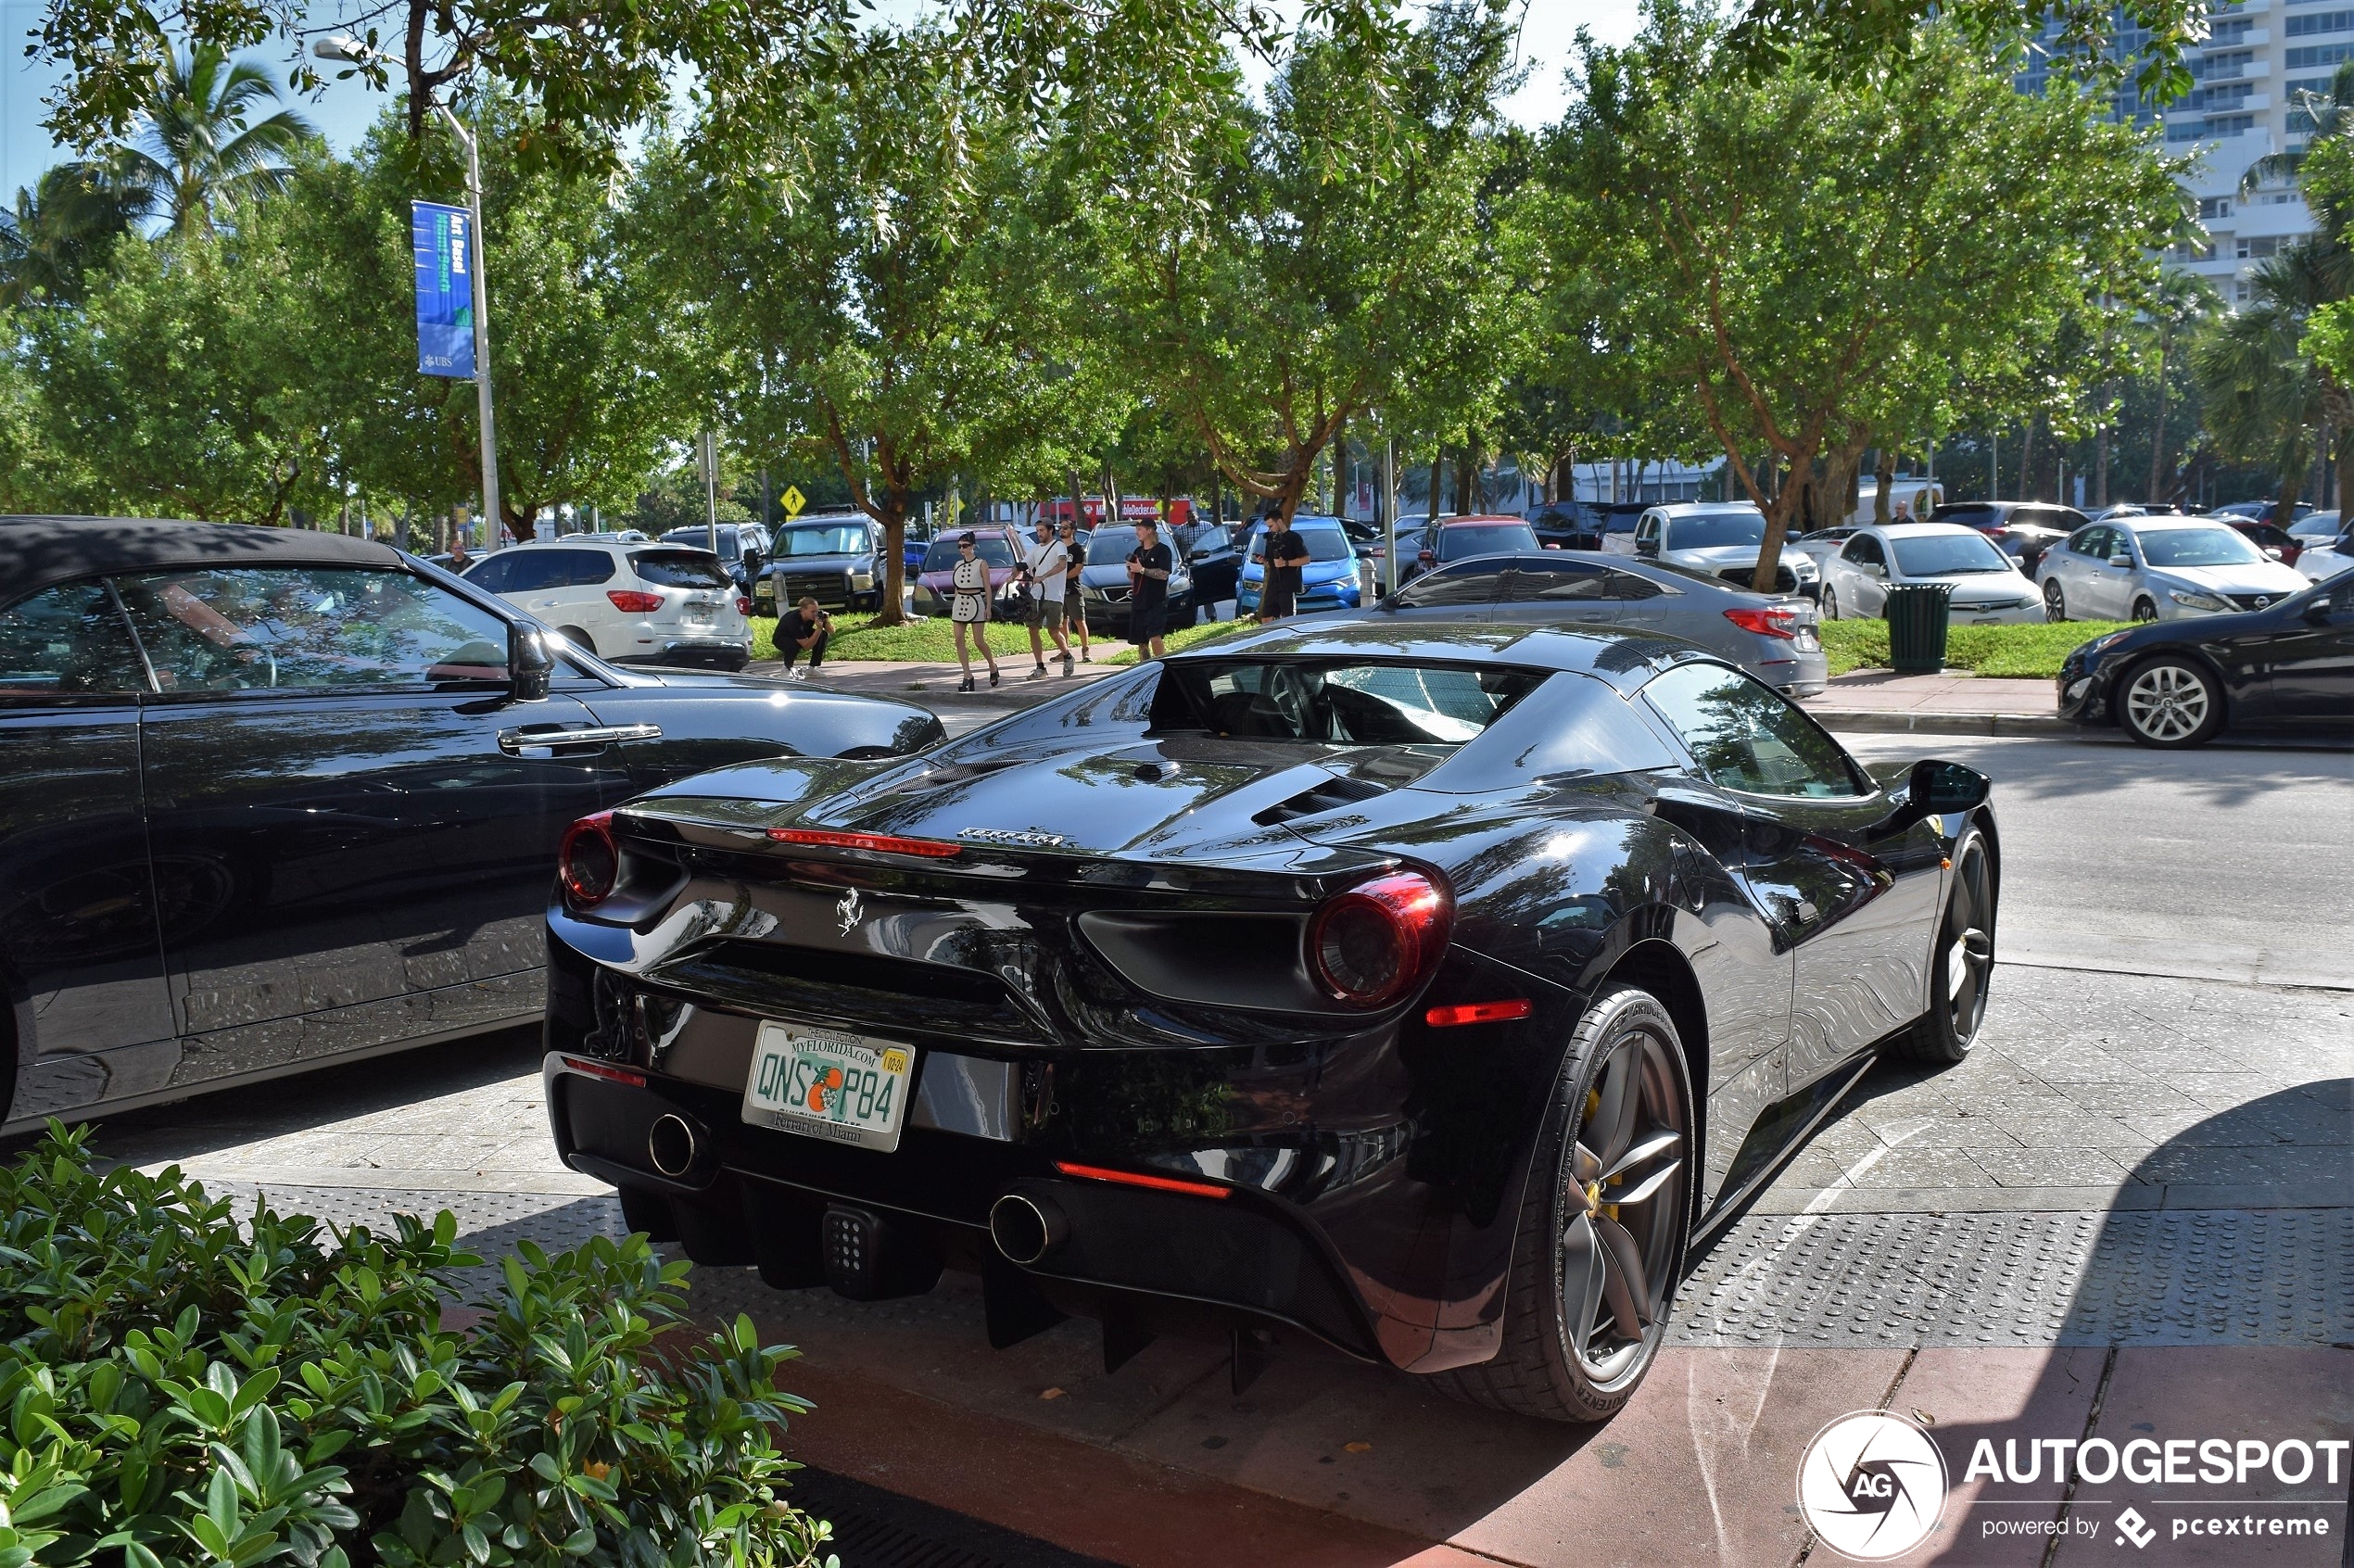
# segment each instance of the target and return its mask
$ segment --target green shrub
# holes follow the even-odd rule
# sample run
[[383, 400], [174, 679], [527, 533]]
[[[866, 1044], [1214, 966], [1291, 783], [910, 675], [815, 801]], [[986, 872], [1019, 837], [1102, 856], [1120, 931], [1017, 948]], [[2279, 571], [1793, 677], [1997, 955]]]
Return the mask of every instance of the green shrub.
[[791, 1465], [775, 1445], [788, 1414], [810, 1408], [772, 1381], [791, 1349], [760, 1347], [748, 1318], [694, 1346], [682, 1334], [684, 1264], [665, 1264], [640, 1235], [550, 1256], [525, 1242], [470, 1333], [440, 1327], [455, 1271], [482, 1262], [454, 1247], [455, 1219], [399, 1217], [393, 1237], [359, 1228], [339, 1233], [263, 1207], [247, 1223], [179, 1173], [96, 1169], [81, 1133], [53, 1124], [45, 1140], [0, 1173], [0, 1568], [100, 1563], [129, 1568], [349, 1565], [806, 1565], [829, 1534], [779, 1495]]
[[[2055, 624], [1956, 625], [1949, 627], [1945, 666], [1948, 674], [2049, 679], [2056, 677], [2068, 653], [2080, 645], [2124, 625], [2106, 622], [2070, 622]], [[1886, 621], [1879, 619], [1852, 619], [1822, 623], [1819, 628], [1833, 677], [1861, 668], [1887, 667], [1891, 657]]]

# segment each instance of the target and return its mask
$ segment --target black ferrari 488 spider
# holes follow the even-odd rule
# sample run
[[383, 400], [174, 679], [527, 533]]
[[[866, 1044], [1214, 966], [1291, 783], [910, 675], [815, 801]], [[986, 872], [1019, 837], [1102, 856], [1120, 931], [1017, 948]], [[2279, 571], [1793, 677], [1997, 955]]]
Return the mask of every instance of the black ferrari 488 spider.
[[769, 1283], [868, 1298], [930, 1290], [946, 1265], [979, 1271], [993, 1341], [1006, 1345], [1074, 1312], [1101, 1319], [1107, 1364], [1179, 1323], [1232, 1333], [1238, 1369], [1285, 1332], [1443, 1381], [1465, 1397], [1553, 1420], [1603, 1419], [1630, 1395], [1660, 1346], [1688, 1247], [1755, 1190], [1879, 1050], [1958, 1061], [1978, 1034], [1992, 971], [1999, 852], [1984, 777], [1950, 762], [1872, 773], [1779, 694], [1692, 647], [1646, 636], [1420, 626], [1274, 628], [1140, 666], [905, 760], [759, 760], [683, 780], [574, 827], [551, 911], [548, 1105], [564, 1159], [619, 1186], [628, 1220], [708, 1263], [757, 1264]]

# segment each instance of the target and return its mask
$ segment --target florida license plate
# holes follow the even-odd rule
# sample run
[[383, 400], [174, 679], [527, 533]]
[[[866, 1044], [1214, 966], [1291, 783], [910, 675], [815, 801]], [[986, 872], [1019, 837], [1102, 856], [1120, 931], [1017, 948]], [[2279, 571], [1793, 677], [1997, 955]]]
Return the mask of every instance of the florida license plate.
[[747, 1123], [884, 1152], [895, 1151], [900, 1139], [916, 1054], [914, 1047], [851, 1032], [799, 1024], [767, 1021], [759, 1028], [740, 1115]]

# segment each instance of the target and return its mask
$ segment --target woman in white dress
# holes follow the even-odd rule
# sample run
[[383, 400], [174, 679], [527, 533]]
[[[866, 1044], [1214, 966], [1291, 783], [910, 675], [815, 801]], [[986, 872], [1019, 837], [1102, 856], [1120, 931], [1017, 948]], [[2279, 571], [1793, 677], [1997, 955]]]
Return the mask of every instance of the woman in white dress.
[[984, 632], [989, 612], [991, 588], [989, 565], [976, 555], [976, 536], [968, 530], [958, 536], [958, 559], [952, 572], [951, 611], [959, 662], [964, 673], [958, 690], [966, 693], [976, 689], [967, 642], [967, 631], [969, 626], [973, 640], [988, 665], [990, 686], [997, 687], [1001, 677]]

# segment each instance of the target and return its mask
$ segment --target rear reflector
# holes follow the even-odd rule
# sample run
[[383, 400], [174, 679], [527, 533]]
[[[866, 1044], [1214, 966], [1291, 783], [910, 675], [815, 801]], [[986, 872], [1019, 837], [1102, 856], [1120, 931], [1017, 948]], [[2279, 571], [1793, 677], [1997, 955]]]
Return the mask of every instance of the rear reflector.
[[766, 831], [768, 839], [778, 843], [858, 850], [933, 858], [948, 858], [960, 854], [961, 845], [951, 842], [879, 834], [798, 828], [771, 828]]
[[1532, 1001], [1525, 998], [1462, 1004], [1434, 1007], [1424, 1014], [1425, 1023], [1432, 1027], [1445, 1027], [1526, 1018], [1533, 1014]]
[[564, 1056], [560, 1058], [564, 1067], [577, 1072], [639, 1088], [646, 1087], [647, 1080], [644, 1074], [608, 1064]]
[[1231, 1189], [1211, 1184], [1162, 1176], [1103, 1168], [1066, 1161], [1056, 1161], [1056, 1169], [1059, 1173], [1068, 1176], [1223, 1200], [1229, 1196]]

